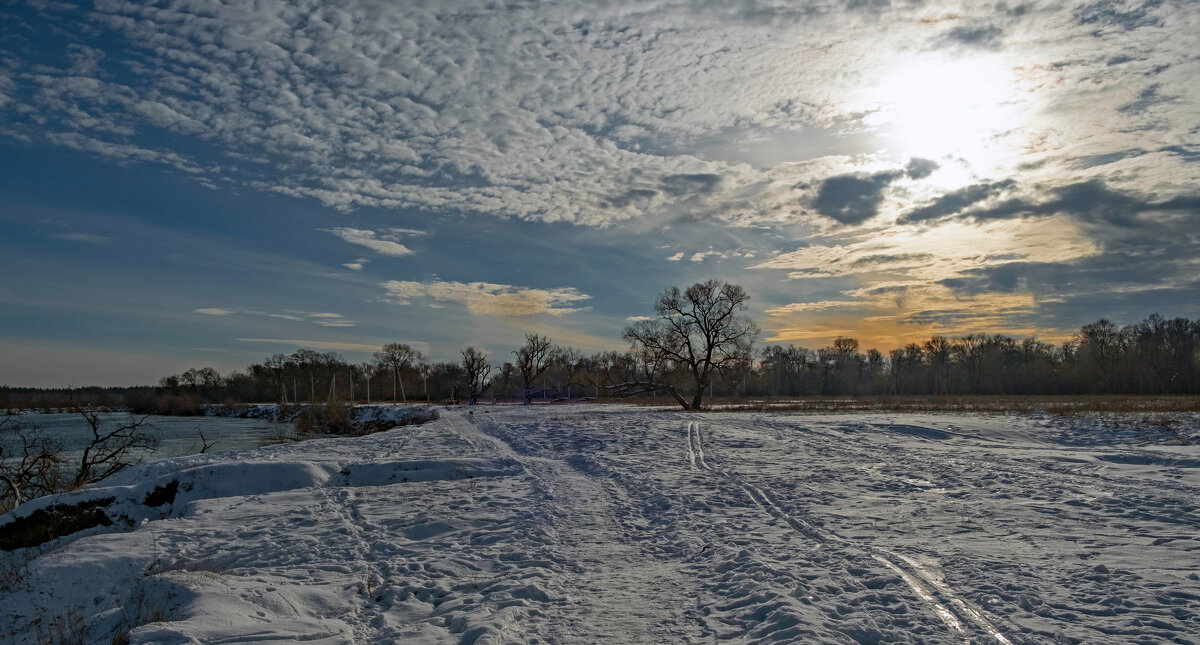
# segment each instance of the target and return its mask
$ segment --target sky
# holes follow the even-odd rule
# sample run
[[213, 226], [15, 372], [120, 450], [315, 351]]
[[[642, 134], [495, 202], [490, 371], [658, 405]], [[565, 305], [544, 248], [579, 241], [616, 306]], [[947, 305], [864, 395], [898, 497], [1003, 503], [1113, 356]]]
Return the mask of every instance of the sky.
[[383, 343], [406, 341], [435, 361], [452, 361], [469, 344], [505, 361], [530, 331], [587, 352], [622, 348], [621, 331], [667, 287], [720, 278], [746, 287], [763, 344], [826, 345], [839, 335], [885, 351], [938, 334], [999, 333], [1060, 341], [1101, 316], [1126, 325], [1151, 314], [1200, 318], [1200, 3], [1169, 0], [1007, 3], [866, 0], [589, 2], [347, 1], [0, 2], [0, 384], [39, 386], [146, 384], [193, 366], [240, 369], [273, 353], [310, 347], [362, 362]]

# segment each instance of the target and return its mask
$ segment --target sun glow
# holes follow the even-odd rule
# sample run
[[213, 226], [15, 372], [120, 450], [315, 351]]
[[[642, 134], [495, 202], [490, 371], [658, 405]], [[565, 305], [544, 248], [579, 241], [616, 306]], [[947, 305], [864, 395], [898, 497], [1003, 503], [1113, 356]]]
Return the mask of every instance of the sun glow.
[[954, 178], [956, 166], [968, 175], [990, 175], [999, 170], [1015, 151], [1013, 133], [1021, 124], [1021, 97], [1012, 68], [996, 56], [953, 59], [942, 56], [921, 55], [902, 59], [884, 71], [877, 83], [865, 89], [861, 98], [863, 110], [870, 113], [863, 121], [878, 132], [888, 153], [900, 157], [919, 157], [937, 160], [943, 168], [941, 183], [961, 184], [968, 177]]

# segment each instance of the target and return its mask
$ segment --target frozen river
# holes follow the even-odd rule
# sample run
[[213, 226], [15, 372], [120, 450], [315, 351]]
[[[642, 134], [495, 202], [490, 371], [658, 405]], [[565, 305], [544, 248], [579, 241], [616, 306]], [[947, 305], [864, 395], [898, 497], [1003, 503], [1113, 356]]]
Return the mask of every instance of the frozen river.
[[[146, 459], [182, 456], [199, 452], [202, 445], [200, 433], [213, 445], [209, 451], [246, 450], [264, 445], [269, 438], [291, 429], [290, 423], [277, 424], [268, 420], [224, 417], [190, 416], [186, 417], [149, 415], [144, 420], [160, 440], [159, 449], [146, 455]], [[68, 452], [82, 449], [90, 437], [90, 430], [82, 415], [76, 413], [24, 414], [23, 421], [36, 425], [43, 435], [59, 441]], [[129, 423], [131, 419], [140, 420], [144, 416], [113, 412], [101, 414], [104, 427], [115, 427]]]

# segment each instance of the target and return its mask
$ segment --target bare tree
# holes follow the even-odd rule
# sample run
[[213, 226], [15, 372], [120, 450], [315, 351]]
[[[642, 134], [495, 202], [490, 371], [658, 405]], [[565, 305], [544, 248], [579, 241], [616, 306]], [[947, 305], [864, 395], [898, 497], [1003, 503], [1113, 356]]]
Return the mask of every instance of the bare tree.
[[[145, 416], [138, 419], [130, 415], [128, 421], [117, 423], [107, 422], [96, 409], [75, 404], [72, 409], [85, 419], [92, 436], [76, 457], [55, 440], [42, 434], [37, 425], [16, 417], [9, 417], [0, 422], [0, 481], [5, 486], [0, 501], [0, 512], [9, 510], [29, 499], [75, 489], [98, 482], [140, 461], [145, 452], [156, 447], [159, 442]], [[211, 445], [205, 440], [205, 449]]]
[[62, 469], [64, 465], [62, 446], [55, 440], [42, 434], [37, 425], [17, 416], [9, 416], [0, 421], [0, 481], [5, 482], [5, 489], [0, 497], [0, 512], [7, 512], [29, 499], [61, 491], [63, 487]]
[[580, 381], [579, 376], [580, 369], [584, 362], [584, 357], [579, 350], [567, 347], [557, 352], [554, 358], [554, 372], [560, 385], [565, 388], [567, 400], [571, 399], [571, 386]]
[[519, 349], [513, 352], [517, 360], [516, 366], [521, 376], [524, 390], [524, 405], [530, 405], [534, 394], [534, 383], [546, 370], [552, 364], [555, 353], [550, 338], [532, 334], [526, 333], [526, 344]]
[[944, 394], [949, 392], [949, 375], [951, 364], [952, 348], [950, 343], [945, 336], [934, 335], [922, 345], [929, 368], [929, 391], [935, 394]]
[[[309, 403], [316, 404], [315, 387], [316, 372], [321, 362], [321, 357], [320, 353], [310, 349], [304, 348], [300, 348], [289, 357], [291, 362], [299, 373], [308, 377], [310, 392]], [[293, 381], [293, 398], [299, 401], [297, 392], [295, 390], [295, 381]]]
[[[624, 330], [623, 336], [640, 356], [643, 367], [641, 379], [616, 386], [623, 393], [666, 391], [685, 409], [700, 409], [705, 389], [710, 383], [714, 372], [724, 375], [726, 371], [749, 360], [753, 340], [758, 332], [758, 327], [749, 317], [741, 314], [747, 307], [749, 297], [742, 287], [717, 280], [711, 280], [693, 285], [681, 292], [677, 287], [668, 288], [658, 297], [654, 308], [657, 318], [637, 322]], [[674, 367], [682, 368], [689, 374], [695, 389], [690, 404], [675, 387], [662, 377]]]
[[499, 367], [497, 378], [500, 380], [498, 393], [497, 388], [493, 386], [493, 401], [498, 395], [507, 397], [511, 393], [512, 383], [515, 378], [516, 372], [516, 368], [514, 364], [510, 362], [505, 362]]
[[396, 390], [398, 385], [403, 402], [407, 403], [406, 395], [404, 394], [402, 378], [402, 371], [411, 367], [414, 361], [423, 359], [420, 353], [416, 351], [409, 345], [401, 343], [390, 343], [382, 347], [380, 351], [373, 353], [376, 362], [390, 371], [393, 377], [393, 403], [396, 404]]
[[462, 351], [462, 365], [466, 375], [466, 382], [468, 387], [469, 405], [476, 405], [478, 399], [491, 385], [490, 376], [493, 370], [486, 353], [477, 350], [473, 347], [469, 347]]
[[146, 415], [137, 420], [130, 414], [128, 421], [106, 426], [98, 411], [91, 408], [76, 406], [75, 411], [83, 416], [89, 427], [91, 438], [78, 459], [79, 468], [68, 487], [72, 489], [98, 482], [139, 462], [143, 453], [158, 447], [158, 437], [152, 433], [152, 426], [146, 422]]

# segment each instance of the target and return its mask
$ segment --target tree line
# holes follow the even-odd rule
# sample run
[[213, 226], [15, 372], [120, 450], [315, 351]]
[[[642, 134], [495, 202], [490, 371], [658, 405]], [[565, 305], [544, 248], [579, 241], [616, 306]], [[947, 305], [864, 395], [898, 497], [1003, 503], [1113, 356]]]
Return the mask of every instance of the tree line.
[[1105, 319], [1083, 326], [1073, 338], [1059, 344], [995, 334], [970, 334], [959, 337], [936, 336], [884, 353], [875, 349], [861, 350], [859, 340], [839, 336], [831, 345], [814, 349], [788, 344], [753, 345], [759, 329], [744, 312], [750, 298], [740, 286], [712, 280], [684, 289], [668, 288], [656, 300], [653, 317], [633, 323], [623, 332], [630, 349], [586, 354], [537, 334], [527, 334], [523, 345], [499, 359], [473, 347], [463, 348], [459, 361], [431, 363], [410, 346], [399, 343], [385, 345], [367, 362], [352, 364], [336, 353], [301, 349], [291, 354], [276, 354], [244, 371], [222, 377], [211, 369], [191, 370], [161, 380], [159, 392], [195, 396], [204, 401], [277, 401], [285, 403], [319, 403], [334, 398], [376, 402], [520, 400], [664, 395], [685, 408], [700, 408], [706, 396], [747, 396], [1003, 394], [1200, 394], [1200, 321], [1154, 315], [1122, 328]]
[[[376, 403], [522, 401], [625, 396], [661, 396], [686, 408], [699, 408], [708, 396], [733, 396], [1051, 394], [1200, 394], [1200, 321], [1154, 315], [1124, 328], [1104, 319], [1084, 326], [1071, 339], [1057, 344], [996, 334], [970, 334], [959, 337], [937, 336], [884, 353], [876, 349], [861, 350], [858, 339], [839, 336], [831, 345], [814, 349], [788, 344], [754, 346], [760, 329], [745, 313], [750, 296], [738, 285], [712, 280], [681, 289], [669, 287], [656, 299], [652, 315], [623, 330], [630, 349], [589, 354], [556, 344], [542, 334], [526, 333], [525, 343], [504, 356], [492, 356], [472, 346], [462, 349], [458, 361], [430, 362], [410, 344], [387, 343], [366, 362], [353, 363], [336, 353], [301, 349], [289, 354], [277, 353], [243, 370], [222, 375], [210, 366], [163, 377], [155, 388], [134, 388], [125, 393], [124, 404], [136, 410], [182, 414], [206, 404], [262, 402], [322, 404], [333, 400]], [[0, 406], [6, 406], [6, 391], [0, 388]]]

